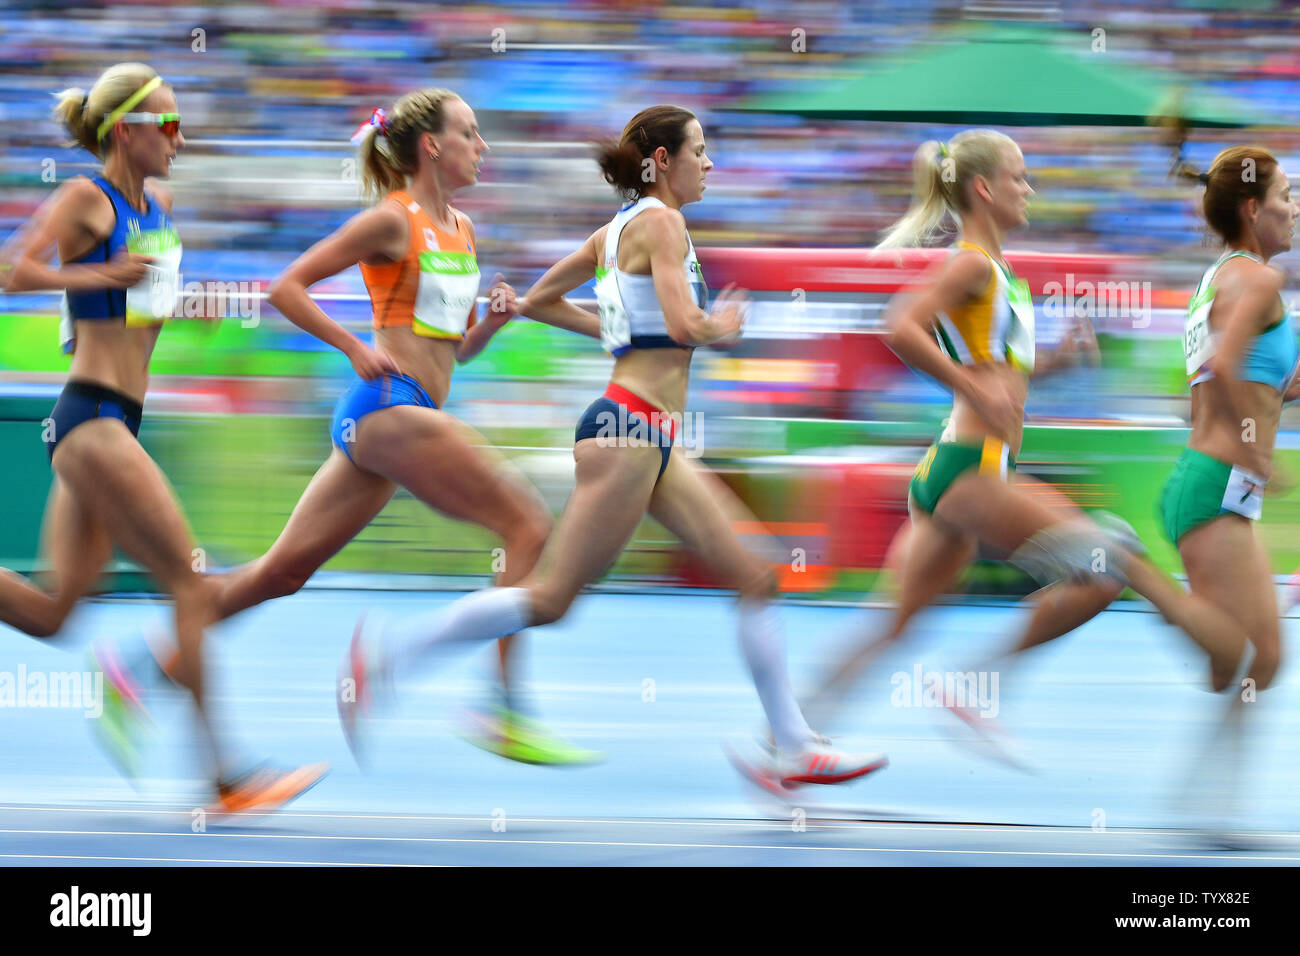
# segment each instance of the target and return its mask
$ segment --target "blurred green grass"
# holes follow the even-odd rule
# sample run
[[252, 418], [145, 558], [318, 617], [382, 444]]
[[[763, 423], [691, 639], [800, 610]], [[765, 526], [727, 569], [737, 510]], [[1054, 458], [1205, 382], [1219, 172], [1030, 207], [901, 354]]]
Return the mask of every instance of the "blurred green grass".
[[[331, 451], [327, 418], [245, 414], [235, 417], [173, 419], [155, 423], [147, 439], [158, 451], [158, 460], [181, 496], [198, 545], [206, 550], [209, 561], [227, 566], [243, 563], [264, 553], [281, 531], [299, 497]], [[326, 570], [468, 575], [491, 575], [494, 549], [502, 544], [490, 531], [440, 515], [401, 488], [391, 502], [370, 525], [325, 566]], [[614, 570], [626, 575], [652, 574], [663, 570], [671, 560], [666, 554], [635, 551], [625, 554]], [[647, 519], [634, 537], [638, 543], [649, 545], [667, 540], [667, 533]], [[519, 446], [527, 436], [515, 432], [486, 436], [490, 441]]]
[[[312, 414], [146, 415], [142, 437], [174, 484], [210, 566], [233, 566], [262, 555], [277, 537], [312, 476], [331, 451], [328, 410], [315, 401]], [[1155, 512], [1160, 490], [1187, 438], [1185, 429], [1030, 427], [1020, 457], [1021, 467], [1057, 483], [1083, 507], [1104, 507], [1131, 522], [1160, 566], [1176, 574], [1181, 570], [1174, 547], [1165, 539]], [[227, 378], [272, 377], [289, 380], [290, 391], [309, 396], [322, 376], [339, 379], [348, 373], [347, 360], [334, 351], [303, 350], [301, 335], [232, 320], [221, 323], [175, 322], [160, 339], [153, 363], [154, 375]], [[486, 530], [440, 516], [400, 489], [388, 508], [324, 568], [338, 571], [490, 576], [493, 550], [502, 543]], [[484, 382], [565, 382], [567, 360], [602, 355], [596, 343], [534, 323], [512, 324], [472, 367], [472, 378]], [[905, 421], [872, 423], [817, 420], [774, 420], [784, 438], [781, 449], [710, 449], [721, 468], [733, 457], [827, 451], [858, 445], [911, 445], [919, 459], [928, 425]], [[32, 551], [49, 471], [37, 438], [39, 426], [29, 417], [27, 425], [7, 421], [0, 444], [13, 444], [11, 478], [20, 527], [22, 542], [5, 541], [4, 556]], [[1103, 342], [1108, 368], [1121, 369], [1127, 386], [1143, 394], [1178, 395], [1186, 385], [1166, 341], [1108, 338]], [[0, 366], [16, 372], [66, 373], [69, 359], [53, 348], [55, 319], [47, 314], [2, 316], [10, 333], [0, 339]], [[1300, 498], [1268, 498], [1259, 530], [1277, 573], [1288, 573], [1300, 563]], [[613, 575], [649, 579], [667, 575], [679, 562], [668, 532], [647, 518], [636, 531], [633, 547], [617, 561]], [[745, 481], [754, 511], [764, 520], [813, 520], [805, 515], [791, 515], [800, 473], [791, 478], [752, 478]], [[519, 448], [567, 447], [572, 431], [532, 427], [482, 428], [491, 444]], [[984, 564], [973, 575], [972, 585], [993, 590], [1018, 587], [1015, 572]], [[834, 591], [854, 593], [869, 588], [877, 575], [873, 568], [841, 568]], [[1300, 450], [1280, 449], [1277, 456], [1285, 471], [1300, 477]], [[48, 413], [49, 403], [34, 403], [36, 419]]]

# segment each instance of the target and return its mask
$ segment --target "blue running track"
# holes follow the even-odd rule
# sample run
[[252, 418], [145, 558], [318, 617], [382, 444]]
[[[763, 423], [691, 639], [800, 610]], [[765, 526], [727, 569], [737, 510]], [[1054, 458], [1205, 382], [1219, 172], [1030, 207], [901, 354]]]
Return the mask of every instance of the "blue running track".
[[[1197, 747], [1226, 703], [1201, 689], [1207, 666], [1188, 640], [1137, 605], [1119, 605], [1068, 637], [1031, 653], [1014, 672], [999, 671], [996, 720], [1032, 773], [991, 760], [976, 735], [940, 707], [900, 706], [918, 665], [925, 671], [963, 670], [1015, 637], [1024, 611], [1012, 606], [951, 605], [932, 609], [859, 691], [832, 732], [845, 747], [888, 753], [889, 767], [847, 786], [803, 789], [782, 803], [751, 789], [731, 768], [721, 750], [724, 739], [749, 745], [762, 720], [736, 646], [734, 609], [728, 597], [679, 593], [586, 595], [564, 623], [532, 632], [524, 672], [529, 706], [555, 730], [607, 757], [599, 766], [562, 769], [516, 765], [475, 749], [455, 735], [462, 705], [483, 700], [490, 659], [486, 648], [402, 682], [398, 711], [373, 725], [371, 768], [359, 771], [340, 734], [334, 699], [337, 669], [359, 613], [376, 607], [397, 618], [454, 600], [457, 594], [310, 590], [250, 611], [210, 633], [219, 704], [247, 757], [287, 765], [325, 760], [334, 768], [321, 783], [282, 813], [248, 820], [200, 813], [207, 804], [184, 701], [170, 692], [152, 698], [159, 729], [149, 746], [137, 790], [119, 776], [94, 743], [93, 722], [78, 708], [0, 707], [0, 862], [13, 865], [288, 863], [343, 865], [1295, 865], [1300, 862], [1300, 711], [1294, 674], [1285, 668], [1276, 686], [1247, 707], [1250, 735], [1236, 816], [1224, 819], [1225, 776], [1199, 760]], [[138, 637], [143, 624], [166, 620], [166, 607], [148, 601], [112, 600], [86, 603], [69, 623], [70, 644], [55, 648], [0, 627], [0, 674], [82, 671], [89, 639]], [[786, 605], [783, 609], [795, 686], [807, 686], [857, 626], [882, 620], [878, 610]], [[1204, 831], [1222, 824], [1248, 831], [1245, 849], [1224, 850]], [[1193, 765], [1192, 793], [1206, 805], [1200, 810], [1179, 795]]]

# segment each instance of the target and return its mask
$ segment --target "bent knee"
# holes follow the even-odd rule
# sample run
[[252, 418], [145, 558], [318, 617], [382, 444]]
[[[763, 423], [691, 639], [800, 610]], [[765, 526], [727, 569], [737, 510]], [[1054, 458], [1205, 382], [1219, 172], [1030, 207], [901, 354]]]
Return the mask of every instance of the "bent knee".
[[168, 589], [178, 605], [185, 605], [192, 608], [213, 608], [218, 602], [221, 584], [218, 579], [191, 571], [176, 576], [174, 580], [168, 582]]
[[507, 547], [507, 557], [516, 552], [531, 565], [540, 555], [550, 535], [553, 525], [550, 515], [541, 508], [534, 511], [530, 509], [521, 519], [514, 523], [505, 536]]
[[38, 639], [46, 639], [55, 637], [59, 634], [71, 611], [71, 605], [66, 606], [58, 602], [52, 601], [48, 607], [42, 607], [33, 618], [26, 622], [27, 626], [22, 628], [29, 636]]
[[305, 568], [286, 567], [268, 569], [262, 576], [262, 586], [261, 591], [266, 594], [267, 599], [271, 599], [295, 594], [303, 588], [313, 572]]
[[1103, 573], [1094, 573], [1088, 583], [1088, 592], [1095, 600], [1097, 604], [1103, 607], [1107, 606], [1119, 598], [1127, 586], [1123, 582]]
[[530, 626], [542, 626], [553, 623], [564, 617], [576, 597], [577, 594], [551, 587], [540, 586], [530, 588]]

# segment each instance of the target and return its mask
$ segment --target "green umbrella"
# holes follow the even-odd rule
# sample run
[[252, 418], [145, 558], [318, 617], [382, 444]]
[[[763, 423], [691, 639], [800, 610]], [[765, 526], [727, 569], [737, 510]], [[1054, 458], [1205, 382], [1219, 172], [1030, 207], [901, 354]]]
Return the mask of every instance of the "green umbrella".
[[1039, 30], [962, 30], [947, 43], [925, 45], [905, 52], [901, 64], [883, 65], [877, 60], [863, 62], [852, 79], [836, 87], [821, 81], [815, 88], [749, 98], [736, 105], [742, 110], [796, 114], [816, 118], [932, 122], [959, 125], [990, 124], [1028, 126], [1146, 125], [1154, 117], [1176, 114], [1189, 126], [1232, 128], [1270, 123], [1247, 105], [1211, 95], [1187, 92], [1185, 82], [1171, 75], [1140, 70], [1127, 65], [1113, 52], [1093, 52], [1096, 41], [1088, 31], [1069, 34]]

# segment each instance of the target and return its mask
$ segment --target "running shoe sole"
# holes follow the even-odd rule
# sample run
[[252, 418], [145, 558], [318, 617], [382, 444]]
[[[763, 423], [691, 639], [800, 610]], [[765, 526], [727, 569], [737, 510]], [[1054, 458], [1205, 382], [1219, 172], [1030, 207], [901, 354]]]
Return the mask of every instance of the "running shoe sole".
[[258, 792], [245, 796], [236, 791], [231, 795], [219, 795], [217, 802], [208, 812], [220, 816], [248, 813], [268, 813], [280, 809], [301, 796], [316, 785], [327, 774], [329, 767], [328, 763], [320, 762], [278, 775]]
[[780, 778], [782, 786], [790, 790], [801, 784], [821, 784], [832, 785], [861, 777], [887, 766], [889, 762], [887, 757], [883, 756], [869, 765], [846, 772], [837, 774], [791, 774]]

